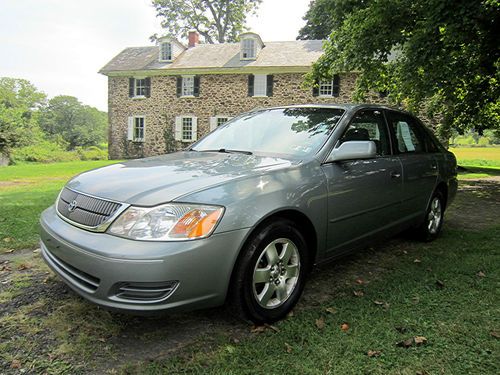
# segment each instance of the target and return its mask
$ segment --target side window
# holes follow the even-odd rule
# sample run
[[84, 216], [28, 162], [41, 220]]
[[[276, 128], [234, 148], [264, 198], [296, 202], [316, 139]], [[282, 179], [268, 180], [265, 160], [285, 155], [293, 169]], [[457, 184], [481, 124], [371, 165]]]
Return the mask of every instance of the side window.
[[390, 126], [393, 130], [396, 139], [397, 149], [399, 153], [418, 153], [425, 152], [425, 146], [421, 131], [418, 126], [415, 120], [406, 115], [392, 112], [388, 112], [388, 119]]
[[390, 154], [390, 147], [388, 134], [384, 118], [381, 111], [375, 110], [362, 110], [357, 113], [347, 128], [340, 140], [340, 144], [347, 141], [372, 141], [375, 143], [377, 150], [377, 155], [381, 156]]

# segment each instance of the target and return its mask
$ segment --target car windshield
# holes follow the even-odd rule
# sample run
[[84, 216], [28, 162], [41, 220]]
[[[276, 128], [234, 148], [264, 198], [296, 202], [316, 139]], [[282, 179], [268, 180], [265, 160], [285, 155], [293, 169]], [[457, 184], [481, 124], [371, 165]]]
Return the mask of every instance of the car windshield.
[[201, 151], [236, 152], [266, 154], [279, 154], [280, 156], [301, 157], [313, 155], [320, 149], [344, 113], [344, 109], [334, 108], [280, 108], [274, 109], [262, 110], [244, 114], [224, 124], [194, 145], [190, 150]]

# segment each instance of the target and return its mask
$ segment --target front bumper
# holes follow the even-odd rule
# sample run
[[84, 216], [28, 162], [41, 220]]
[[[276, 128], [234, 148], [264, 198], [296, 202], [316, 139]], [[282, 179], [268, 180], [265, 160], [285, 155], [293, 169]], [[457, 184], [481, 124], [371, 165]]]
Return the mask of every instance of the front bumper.
[[220, 305], [224, 303], [232, 270], [241, 246], [245, 239], [249, 229], [244, 229], [216, 234], [201, 240], [174, 242], [151, 242], [130, 240], [102, 233], [94, 233], [77, 228], [62, 220], [52, 206], [42, 213], [40, 221], [41, 248], [44, 260], [72, 289], [85, 298], [96, 304], [113, 309], [141, 312], [169, 309], [195, 309]]

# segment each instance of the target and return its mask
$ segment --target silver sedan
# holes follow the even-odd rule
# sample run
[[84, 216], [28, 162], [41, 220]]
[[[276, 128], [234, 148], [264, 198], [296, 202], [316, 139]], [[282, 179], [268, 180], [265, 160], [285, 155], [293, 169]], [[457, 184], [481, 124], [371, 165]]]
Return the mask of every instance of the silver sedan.
[[318, 263], [327, 262], [393, 234], [409, 229], [419, 238], [426, 241], [435, 239], [442, 229], [444, 212], [457, 191], [456, 160], [417, 118], [408, 113], [386, 107], [370, 105], [309, 105], [264, 109], [242, 114], [223, 125], [182, 152], [116, 164], [77, 175], [63, 188], [55, 204], [44, 211], [41, 217], [41, 244], [44, 260], [71, 288], [90, 301], [108, 308], [144, 313], [149, 311], [204, 308], [229, 302], [241, 315], [256, 322], [272, 322], [285, 316], [297, 302], [303, 290], [308, 272]]

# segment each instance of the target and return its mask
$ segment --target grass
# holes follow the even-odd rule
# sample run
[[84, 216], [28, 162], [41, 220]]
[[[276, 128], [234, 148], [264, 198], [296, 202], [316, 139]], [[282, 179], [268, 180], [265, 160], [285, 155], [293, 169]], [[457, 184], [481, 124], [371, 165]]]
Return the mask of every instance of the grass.
[[[410, 248], [384, 266], [392, 270], [383, 278], [358, 286], [352, 281], [339, 290], [337, 297], [302, 311], [275, 325], [278, 332], [269, 329], [262, 333], [236, 343], [226, 336], [212, 341], [212, 348], [204, 341], [174, 357], [126, 369], [133, 373], [156, 374], [166, 373], [173, 374], [197, 373], [224, 374], [363, 374], [498, 374], [500, 370], [500, 343], [497, 336], [500, 332], [499, 256], [500, 226], [478, 232], [446, 231], [441, 239], [430, 245], [410, 244]], [[428, 342], [418, 346], [414, 344], [409, 348], [399, 347], [397, 343], [417, 336], [424, 336]], [[364, 295], [358, 298], [352, 293], [353, 289], [363, 290]], [[379, 352], [378, 356], [369, 357], [369, 350]], [[348, 324], [348, 331], [341, 330], [341, 324]], [[318, 327], [318, 321], [324, 321], [324, 328]]]
[[29, 164], [17, 165], [0, 168], [0, 253], [7, 251], [33, 247], [37, 245], [38, 239], [38, 219], [42, 211], [53, 203], [63, 185], [73, 176], [84, 171], [110, 164], [117, 161], [79, 161], [75, 162], [47, 164]]
[[500, 147], [461, 147], [457, 148], [450, 148], [450, 151], [454, 153], [457, 159], [459, 165], [464, 166], [499, 168], [500, 170]]

